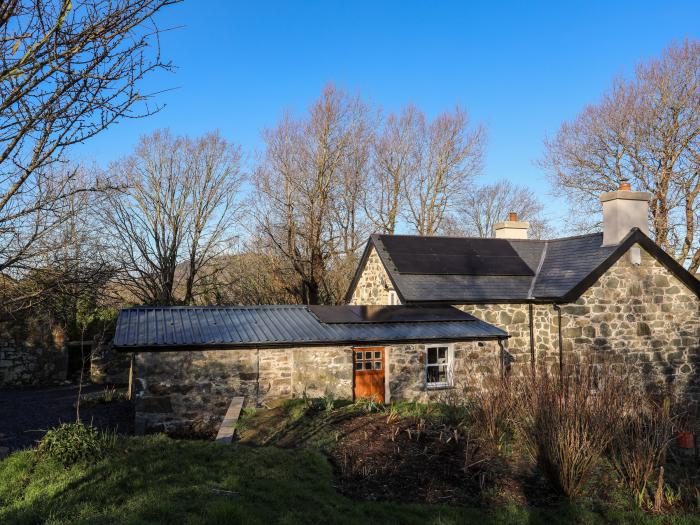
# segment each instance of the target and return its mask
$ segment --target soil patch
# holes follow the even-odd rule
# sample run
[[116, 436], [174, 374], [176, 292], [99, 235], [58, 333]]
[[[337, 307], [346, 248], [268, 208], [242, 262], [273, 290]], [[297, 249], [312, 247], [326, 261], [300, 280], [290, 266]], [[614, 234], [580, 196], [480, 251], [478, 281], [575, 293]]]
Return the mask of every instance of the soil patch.
[[465, 432], [426, 420], [410, 418], [398, 418], [393, 421], [385, 414], [368, 414], [338, 422], [335, 427], [338, 437], [337, 443], [329, 453], [337, 469], [340, 490], [353, 497], [366, 500], [390, 500], [406, 502], [440, 502], [471, 503], [478, 499], [486, 486], [491, 483], [490, 472], [495, 466], [478, 441]]

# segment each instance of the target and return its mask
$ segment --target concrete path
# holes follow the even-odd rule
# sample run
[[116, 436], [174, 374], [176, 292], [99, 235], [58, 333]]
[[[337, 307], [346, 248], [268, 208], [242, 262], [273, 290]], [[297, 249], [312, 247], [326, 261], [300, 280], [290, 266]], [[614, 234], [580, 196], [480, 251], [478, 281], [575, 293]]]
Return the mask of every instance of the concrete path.
[[222, 444], [231, 443], [235, 430], [236, 425], [241, 411], [244, 399], [243, 397], [234, 397], [228, 409], [220, 428], [215, 441]]

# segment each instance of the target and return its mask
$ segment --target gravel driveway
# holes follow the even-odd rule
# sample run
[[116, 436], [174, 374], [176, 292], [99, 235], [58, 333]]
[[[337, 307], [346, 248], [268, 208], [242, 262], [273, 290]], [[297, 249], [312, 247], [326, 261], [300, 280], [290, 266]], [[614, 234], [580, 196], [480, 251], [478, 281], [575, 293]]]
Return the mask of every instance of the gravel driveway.
[[[12, 450], [34, 446], [47, 429], [61, 422], [75, 421], [74, 403], [77, 397], [77, 385], [66, 385], [64, 386], [36, 387], [17, 389], [0, 389], [0, 447], [7, 447]], [[92, 421], [95, 426], [104, 429], [115, 430], [121, 434], [133, 433], [133, 405], [128, 401], [120, 401], [107, 404], [100, 404], [89, 407], [81, 407], [81, 419], [85, 422]], [[100, 385], [88, 385], [83, 387], [83, 393], [103, 391], [105, 387]]]

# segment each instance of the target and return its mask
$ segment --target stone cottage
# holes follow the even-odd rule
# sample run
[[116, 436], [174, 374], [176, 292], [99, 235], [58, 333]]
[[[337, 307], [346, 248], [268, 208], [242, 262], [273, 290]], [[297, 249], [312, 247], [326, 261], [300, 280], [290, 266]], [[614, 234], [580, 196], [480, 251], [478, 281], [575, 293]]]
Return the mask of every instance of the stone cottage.
[[450, 306], [315, 306], [283, 305], [270, 306], [135, 308], [123, 310], [118, 319], [114, 341], [115, 348], [134, 353], [134, 378], [136, 405], [136, 427], [139, 432], [164, 431], [171, 433], [207, 431], [218, 424], [234, 396], [243, 396], [245, 404], [255, 406], [279, 399], [304, 396], [317, 397], [326, 395], [348, 399], [370, 397], [379, 402], [437, 399], [456, 383], [481, 383], [489, 375], [472, 373], [481, 366], [497, 374], [506, 332]]
[[700, 401], [700, 282], [648, 237], [648, 194], [633, 191], [624, 183], [619, 190], [602, 195], [603, 232], [550, 240], [527, 239], [528, 224], [512, 216], [497, 225], [492, 239], [379, 235], [370, 238], [347, 293], [347, 305], [334, 307], [300, 306], [260, 306], [217, 308], [138, 308], [121, 311], [113, 344], [120, 350], [134, 353], [138, 429], [176, 432], [219, 421], [233, 396], [244, 396], [249, 405], [286, 397], [331, 395], [342, 398], [375, 397], [378, 401], [439, 399], [460, 387], [487, 385], [489, 380], [506, 372], [520, 374], [543, 368], [556, 371], [570, 363], [584, 363], [597, 368], [604, 366], [643, 382], [649, 388], [670, 389], [697, 408]]
[[603, 232], [550, 240], [531, 240], [527, 238], [528, 223], [519, 221], [512, 213], [508, 220], [495, 225], [495, 238], [487, 239], [377, 235], [371, 236], [347, 294], [347, 303], [368, 305], [395, 304], [412, 305], [449, 304], [506, 330], [510, 337], [505, 344], [513, 369], [523, 371], [542, 366], [555, 370], [569, 363], [584, 361], [595, 367], [607, 366], [644, 382], [647, 387], [671, 388], [697, 408], [700, 398], [700, 282], [648, 237], [648, 193], [631, 191], [628, 184], [623, 183], [619, 190], [602, 195]]

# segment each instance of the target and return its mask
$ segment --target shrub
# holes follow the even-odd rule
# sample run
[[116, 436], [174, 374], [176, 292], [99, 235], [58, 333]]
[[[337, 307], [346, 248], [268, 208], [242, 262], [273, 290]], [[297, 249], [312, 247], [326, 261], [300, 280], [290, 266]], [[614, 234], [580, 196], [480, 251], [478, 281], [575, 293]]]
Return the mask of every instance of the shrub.
[[504, 440], [509, 428], [513, 405], [513, 399], [510, 382], [504, 378], [486, 388], [479, 389], [472, 397], [472, 415], [477, 431], [499, 450], [503, 447]]
[[621, 416], [619, 431], [611, 443], [609, 454], [610, 462], [628, 487], [632, 490], [638, 505], [643, 507], [649, 496], [647, 490], [650, 479], [654, 471], [659, 471], [665, 460], [666, 451], [673, 434], [674, 424], [670, 401], [666, 399], [661, 403], [656, 403], [640, 394], [629, 400], [633, 401]]
[[63, 423], [56, 427], [48, 430], [38, 446], [38, 451], [41, 456], [54, 459], [67, 466], [82, 460], [96, 460], [102, 458], [108, 449], [112, 448], [116, 440], [116, 434], [99, 431], [96, 427], [78, 422], [76, 423]]
[[515, 423], [523, 437], [527, 449], [552, 484], [564, 495], [571, 498], [581, 495], [584, 486], [594, 468], [612, 441], [617, 431], [620, 414], [624, 405], [624, 383], [612, 375], [600, 380], [597, 389], [593, 392], [589, 366], [580, 366], [567, 371], [560, 377], [554, 377], [542, 372], [535, 377], [521, 380], [515, 400], [517, 411]]

